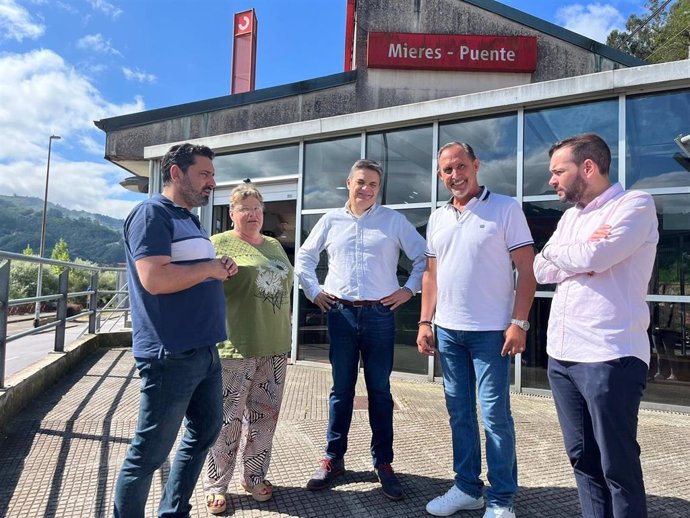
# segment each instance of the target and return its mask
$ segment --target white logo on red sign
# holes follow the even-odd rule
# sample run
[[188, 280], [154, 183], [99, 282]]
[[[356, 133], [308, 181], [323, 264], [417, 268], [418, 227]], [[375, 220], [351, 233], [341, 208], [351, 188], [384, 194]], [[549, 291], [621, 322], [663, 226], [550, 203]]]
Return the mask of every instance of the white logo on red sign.
[[250, 10], [249, 12], [239, 13], [235, 15], [235, 35], [239, 35], [248, 33], [252, 32], [253, 18], [252, 13]]

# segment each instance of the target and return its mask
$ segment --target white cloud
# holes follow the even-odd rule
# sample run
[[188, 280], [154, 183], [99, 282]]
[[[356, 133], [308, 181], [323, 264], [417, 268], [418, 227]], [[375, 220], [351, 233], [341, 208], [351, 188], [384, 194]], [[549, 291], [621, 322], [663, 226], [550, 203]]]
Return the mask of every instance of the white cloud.
[[72, 5], [67, 2], [58, 1], [54, 4], [58, 7], [69, 13], [73, 14], [77, 14], [79, 11]]
[[152, 83], [156, 81], [157, 77], [153, 74], [147, 73], [138, 69], [131, 69], [127, 67], [123, 67], [122, 71], [126, 79], [132, 81], [136, 81], [142, 83]]
[[86, 35], [78, 40], [76, 45], [78, 49], [89, 50], [100, 53], [122, 56], [120, 52], [112, 46], [110, 40], [105, 40], [101, 33]]
[[604, 44], [609, 33], [614, 29], [622, 30], [625, 26], [625, 18], [615, 7], [609, 4], [594, 3], [585, 5], [579, 4], [574, 4], [565, 6], [558, 9], [555, 15], [556, 22], [567, 29], [600, 42]]
[[[44, 49], [21, 54], [0, 54], [0, 141], [4, 142], [0, 149], [0, 192], [43, 198], [48, 142], [50, 134], [62, 135], [62, 140], [54, 141], [52, 146], [49, 201], [68, 207], [106, 214], [122, 218], [134, 204], [129, 193], [116, 183], [128, 174], [118, 167], [102, 160], [104, 134], [94, 126], [92, 121], [145, 109], [142, 99], [137, 97], [131, 103], [115, 104], [108, 102], [86, 76], [82, 75], [53, 51]], [[64, 157], [75, 149], [94, 156], [93, 160], [70, 161]]]
[[106, 0], [87, 0], [93, 9], [100, 11], [105, 14], [115, 19], [123, 13], [122, 9], [119, 8]]
[[25, 38], [35, 39], [41, 36], [45, 31], [45, 26], [34, 21], [30, 13], [24, 8], [17, 4], [15, 0], [0, 0], [0, 41], [4, 39], [13, 39], [20, 42]]

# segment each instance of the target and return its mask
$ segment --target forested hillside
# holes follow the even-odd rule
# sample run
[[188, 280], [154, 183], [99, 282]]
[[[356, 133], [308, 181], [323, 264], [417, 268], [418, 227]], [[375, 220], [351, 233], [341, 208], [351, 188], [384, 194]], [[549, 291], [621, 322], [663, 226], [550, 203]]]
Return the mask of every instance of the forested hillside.
[[[49, 257], [54, 246], [61, 237], [68, 245], [71, 259], [79, 258], [94, 262], [100, 265], [112, 265], [124, 262], [124, 253], [121, 229], [124, 221], [106, 216], [80, 211], [74, 211], [49, 203], [46, 228], [45, 256]], [[0, 196], [0, 250], [11, 252], [20, 253], [29, 246], [37, 255], [40, 247], [40, 239], [43, 202], [38, 198], [15, 196]]]

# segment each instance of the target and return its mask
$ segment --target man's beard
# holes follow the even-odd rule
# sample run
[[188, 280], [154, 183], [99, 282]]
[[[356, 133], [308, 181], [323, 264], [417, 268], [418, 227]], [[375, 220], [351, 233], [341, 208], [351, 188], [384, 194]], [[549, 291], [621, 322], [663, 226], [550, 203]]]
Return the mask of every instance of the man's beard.
[[560, 200], [563, 202], [579, 203], [583, 197], [585, 193], [586, 189], [586, 183], [582, 177], [578, 174], [575, 179], [571, 187], [567, 189], [563, 189], [564, 197]]
[[180, 185], [180, 194], [188, 206], [193, 207], [198, 207], [207, 205], [210, 199], [210, 195], [206, 196], [203, 192], [195, 191], [185, 174], [184, 179]]

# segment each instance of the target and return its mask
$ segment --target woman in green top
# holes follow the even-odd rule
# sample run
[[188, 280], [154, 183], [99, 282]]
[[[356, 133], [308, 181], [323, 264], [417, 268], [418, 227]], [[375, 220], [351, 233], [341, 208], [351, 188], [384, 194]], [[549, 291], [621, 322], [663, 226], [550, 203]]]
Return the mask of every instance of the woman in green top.
[[222, 364], [224, 413], [222, 430], [215, 444], [209, 452], [203, 484], [206, 495], [208, 512], [219, 515], [226, 510], [226, 494], [239, 451], [241, 484], [258, 502], [272, 498], [272, 486], [266, 477], [270, 461], [273, 437], [277, 422], [285, 379], [288, 353], [291, 345], [290, 296], [292, 287], [293, 269], [280, 243], [275, 239], [261, 234], [263, 222], [263, 197], [253, 184], [245, 183], [235, 188], [230, 195], [230, 217], [234, 225], [232, 230], [211, 236], [217, 254], [233, 257], [239, 268], [238, 273], [224, 283], [226, 307], [226, 324], [228, 339], [218, 344]]

